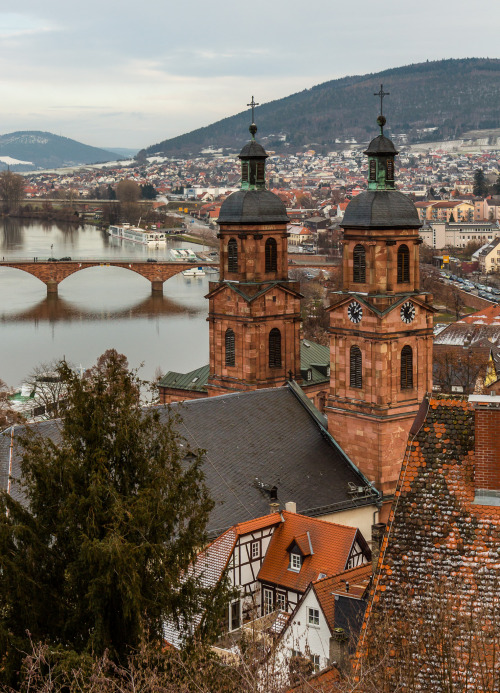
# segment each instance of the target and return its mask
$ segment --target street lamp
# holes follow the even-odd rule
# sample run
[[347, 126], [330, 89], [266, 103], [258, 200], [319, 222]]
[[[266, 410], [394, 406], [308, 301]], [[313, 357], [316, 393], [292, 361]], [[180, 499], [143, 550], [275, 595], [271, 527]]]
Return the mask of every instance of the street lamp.
[[53, 256], [53, 244], [51, 244], [51, 259]]

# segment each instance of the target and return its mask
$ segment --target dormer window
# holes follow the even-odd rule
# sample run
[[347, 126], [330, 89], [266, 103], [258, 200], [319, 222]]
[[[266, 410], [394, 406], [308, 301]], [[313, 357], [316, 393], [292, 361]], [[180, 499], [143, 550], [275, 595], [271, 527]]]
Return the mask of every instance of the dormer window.
[[296, 553], [291, 553], [290, 556], [290, 565], [289, 569], [296, 572], [299, 572], [301, 568], [302, 564], [302, 557], [300, 554]]

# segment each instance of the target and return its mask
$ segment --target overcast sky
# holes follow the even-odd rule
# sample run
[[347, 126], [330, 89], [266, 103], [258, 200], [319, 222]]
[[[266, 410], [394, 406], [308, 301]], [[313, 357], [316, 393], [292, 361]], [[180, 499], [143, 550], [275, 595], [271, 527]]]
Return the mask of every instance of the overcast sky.
[[500, 3], [494, 0], [388, 0], [384, 2], [325, 0], [175, 0], [89, 0], [77, 2], [57, 0], [26, 0], [22, 3], [9, 3], [11, 11], [0, 10], [0, 134], [21, 130], [45, 130], [97, 146], [144, 147], [242, 111], [253, 93], [262, 104], [334, 78], [382, 70], [415, 62], [452, 57], [500, 57]]

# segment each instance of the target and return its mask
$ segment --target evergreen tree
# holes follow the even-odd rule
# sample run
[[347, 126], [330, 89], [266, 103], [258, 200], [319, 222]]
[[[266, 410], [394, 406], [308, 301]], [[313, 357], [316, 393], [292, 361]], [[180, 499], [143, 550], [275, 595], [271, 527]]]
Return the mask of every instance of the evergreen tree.
[[492, 188], [492, 191], [494, 195], [500, 195], [500, 175], [498, 175], [496, 180]]
[[156, 190], [153, 185], [148, 183], [140, 186], [141, 194], [141, 199], [153, 200], [157, 198], [158, 194]]
[[488, 188], [484, 174], [483, 169], [479, 168], [475, 170], [474, 177], [473, 193], [477, 196], [482, 197], [487, 196]]
[[207, 612], [202, 626], [206, 632], [218, 621], [220, 606], [228, 597], [225, 580], [214, 589], [203, 588], [199, 579], [185, 571], [206, 540], [205, 528], [212, 506], [201, 470], [202, 450], [190, 450], [177, 433], [178, 419], [172, 415], [162, 424], [159, 410], [141, 407], [141, 380], [128, 367], [126, 358], [111, 350], [99, 358], [97, 365], [81, 379], [62, 361], [58, 371], [68, 387], [67, 408], [59, 426], [26, 428], [20, 439], [21, 489], [27, 502], [26, 506], [4, 492], [0, 495], [0, 654], [0, 679], [10, 683], [18, 670], [22, 651], [30, 651], [28, 631], [33, 642], [43, 641], [79, 655], [101, 655], [107, 650], [116, 661], [121, 661], [142, 642], [162, 643], [162, 625], [168, 616], [190, 620], [193, 614]]

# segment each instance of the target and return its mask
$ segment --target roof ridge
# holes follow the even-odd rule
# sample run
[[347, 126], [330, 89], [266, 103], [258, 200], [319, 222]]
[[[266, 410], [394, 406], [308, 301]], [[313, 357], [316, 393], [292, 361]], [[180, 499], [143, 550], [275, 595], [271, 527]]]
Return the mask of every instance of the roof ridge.
[[[339, 527], [349, 529], [357, 533], [358, 528], [352, 526], [320, 519], [320, 518], [303, 515], [302, 514], [285, 510], [282, 510], [281, 513], [286, 516], [303, 518], [314, 522], [321, 523], [327, 525], [331, 527]], [[304, 533], [307, 531], [305, 529]]]

